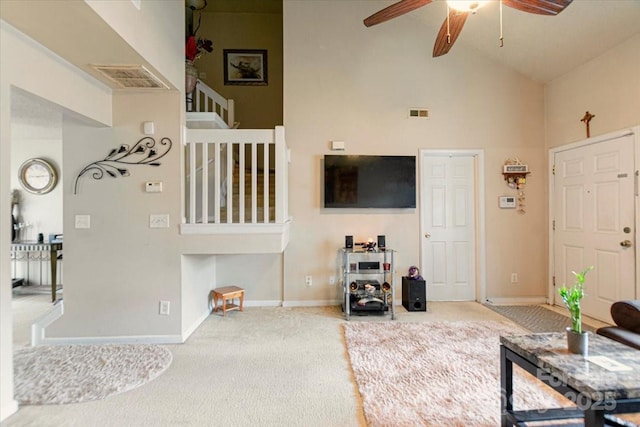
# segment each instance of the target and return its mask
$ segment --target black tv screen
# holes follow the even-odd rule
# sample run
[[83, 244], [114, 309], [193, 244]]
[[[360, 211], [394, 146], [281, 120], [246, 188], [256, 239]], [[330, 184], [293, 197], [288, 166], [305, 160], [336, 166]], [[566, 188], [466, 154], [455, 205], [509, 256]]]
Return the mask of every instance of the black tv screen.
[[416, 208], [416, 156], [379, 156], [357, 155], [324, 155], [324, 208]]

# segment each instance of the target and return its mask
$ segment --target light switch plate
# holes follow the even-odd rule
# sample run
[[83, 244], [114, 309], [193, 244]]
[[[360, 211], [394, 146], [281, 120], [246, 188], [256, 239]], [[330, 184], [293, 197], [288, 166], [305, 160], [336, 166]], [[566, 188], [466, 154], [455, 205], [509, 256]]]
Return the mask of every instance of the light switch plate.
[[155, 182], [146, 182], [145, 187], [146, 192], [151, 193], [158, 193], [162, 192], [162, 183], [161, 181], [157, 181]]
[[169, 228], [169, 215], [167, 214], [152, 214], [151, 216], [150, 214], [149, 227], [152, 228]]
[[153, 121], [148, 121], [143, 123], [143, 131], [145, 135], [153, 135], [155, 132], [155, 126]]
[[345, 142], [343, 141], [331, 141], [331, 150], [338, 151], [344, 151], [345, 149]]
[[90, 227], [90, 215], [75, 215], [75, 228], [78, 229], [89, 229]]

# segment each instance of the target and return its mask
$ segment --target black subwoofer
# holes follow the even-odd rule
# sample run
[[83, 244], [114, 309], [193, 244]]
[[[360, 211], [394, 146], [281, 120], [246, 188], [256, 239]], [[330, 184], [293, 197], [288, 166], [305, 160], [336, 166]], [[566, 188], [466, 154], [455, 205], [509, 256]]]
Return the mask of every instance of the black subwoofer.
[[426, 311], [427, 307], [426, 294], [426, 284], [424, 280], [414, 280], [408, 277], [404, 276], [402, 278], [402, 304], [409, 312]]

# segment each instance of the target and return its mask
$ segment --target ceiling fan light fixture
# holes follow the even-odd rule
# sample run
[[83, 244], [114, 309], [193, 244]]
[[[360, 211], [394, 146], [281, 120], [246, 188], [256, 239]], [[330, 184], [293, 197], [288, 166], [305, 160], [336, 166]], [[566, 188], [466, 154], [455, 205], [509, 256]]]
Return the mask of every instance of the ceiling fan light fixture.
[[447, 0], [447, 3], [450, 8], [457, 10], [461, 12], [469, 12], [474, 13], [480, 8], [489, 2], [489, 0], [477, 0], [473, 1], [465, 0]]

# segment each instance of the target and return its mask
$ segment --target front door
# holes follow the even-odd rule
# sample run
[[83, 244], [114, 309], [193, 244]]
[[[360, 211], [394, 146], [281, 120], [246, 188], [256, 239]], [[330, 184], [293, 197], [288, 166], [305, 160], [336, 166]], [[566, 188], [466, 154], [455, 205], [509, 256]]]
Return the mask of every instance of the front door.
[[556, 291], [564, 284], [571, 286], [576, 282], [572, 271], [578, 272], [593, 265], [595, 270], [587, 274], [585, 286], [586, 297], [582, 301], [583, 314], [611, 323], [610, 305], [617, 300], [635, 298], [635, 247], [634, 206], [635, 202], [634, 151], [632, 135], [628, 135], [556, 153], [554, 158], [555, 168], [553, 201], [555, 226], [554, 235], [554, 267], [555, 287], [554, 292], [556, 304], [563, 304]]
[[476, 287], [475, 202], [475, 157], [471, 155], [436, 155], [425, 152], [421, 159], [422, 171], [421, 182], [422, 196], [421, 200], [422, 242], [422, 273], [427, 285], [427, 299], [445, 301], [476, 300]]

